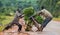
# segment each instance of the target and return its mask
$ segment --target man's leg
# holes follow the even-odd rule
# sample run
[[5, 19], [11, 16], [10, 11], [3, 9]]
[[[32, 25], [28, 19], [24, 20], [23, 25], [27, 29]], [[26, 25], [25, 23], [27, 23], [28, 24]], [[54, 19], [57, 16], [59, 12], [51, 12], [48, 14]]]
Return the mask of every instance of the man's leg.
[[18, 23], [15, 24], [19, 27], [18, 32], [20, 32], [22, 28], [22, 25]]
[[45, 28], [48, 23], [53, 19], [49, 17], [50, 18], [46, 18], [41, 25], [40, 30], [41, 31]]

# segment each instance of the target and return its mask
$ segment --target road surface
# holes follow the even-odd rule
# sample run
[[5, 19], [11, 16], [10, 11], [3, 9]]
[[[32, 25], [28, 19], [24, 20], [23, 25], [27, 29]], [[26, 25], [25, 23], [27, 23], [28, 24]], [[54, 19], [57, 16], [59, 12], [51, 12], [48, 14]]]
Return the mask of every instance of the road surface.
[[44, 28], [43, 32], [33, 32], [35, 33], [31, 32], [31, 35], [60, 35], [60, 22], [54, 21], [53, 21], [49, 22], [49, 24]]

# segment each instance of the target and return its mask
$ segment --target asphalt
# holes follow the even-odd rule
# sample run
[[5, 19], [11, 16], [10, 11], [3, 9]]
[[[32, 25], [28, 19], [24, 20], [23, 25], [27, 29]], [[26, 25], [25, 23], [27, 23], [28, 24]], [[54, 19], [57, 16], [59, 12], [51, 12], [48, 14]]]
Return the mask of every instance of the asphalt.
[[51, 23], [50, 21], [48, 25], [47, 23], [47, 25], [44, 29], [43, 32], [31, 32], [31, 35], [60, 35], [60, 22], [56, 21], [51, 21]]

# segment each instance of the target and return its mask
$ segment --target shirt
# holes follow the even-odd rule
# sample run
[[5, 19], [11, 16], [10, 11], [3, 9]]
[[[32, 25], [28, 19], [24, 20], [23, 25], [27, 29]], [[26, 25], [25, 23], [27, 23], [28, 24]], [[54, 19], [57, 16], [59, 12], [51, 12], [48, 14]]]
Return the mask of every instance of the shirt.
[[41, 15], [47, 18], [48, 17], [53, 17], [51, 13], [45, 9], [44, 9], [39, 12], [43, 13]]

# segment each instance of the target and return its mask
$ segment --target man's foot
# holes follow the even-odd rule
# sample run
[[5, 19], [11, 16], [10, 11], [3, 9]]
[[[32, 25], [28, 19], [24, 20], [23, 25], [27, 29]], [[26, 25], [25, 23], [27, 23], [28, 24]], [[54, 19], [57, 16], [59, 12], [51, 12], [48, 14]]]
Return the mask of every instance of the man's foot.
[[43, 31], [43, 27], [42, 26], [37, 30], [40, 31], [42, 32]]

